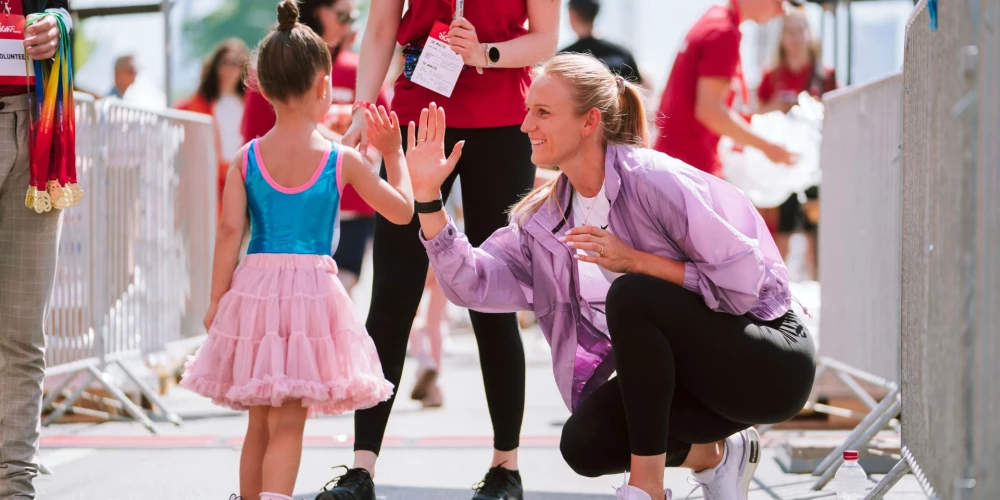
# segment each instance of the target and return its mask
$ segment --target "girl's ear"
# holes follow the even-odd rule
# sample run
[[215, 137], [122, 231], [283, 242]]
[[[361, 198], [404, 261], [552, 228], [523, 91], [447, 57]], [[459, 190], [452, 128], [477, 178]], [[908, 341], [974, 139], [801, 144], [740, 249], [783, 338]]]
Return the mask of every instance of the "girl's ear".
[[319, 74], [314, 82], [314, 89], [316, 93], [315, 95], [321, 100], [325, 100], [329, 92], [332, 91], [331, 75]]

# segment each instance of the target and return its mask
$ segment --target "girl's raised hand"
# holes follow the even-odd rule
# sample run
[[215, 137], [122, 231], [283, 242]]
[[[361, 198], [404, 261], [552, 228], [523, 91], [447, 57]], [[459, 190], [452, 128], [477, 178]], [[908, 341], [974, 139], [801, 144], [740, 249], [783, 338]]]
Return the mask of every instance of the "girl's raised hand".
[[383, 156], [387, 156], [397, 153], [402, 154], [402, 139], [397, 115], [393, 112], [387, 112], [383, 105], [377, 106], [371, 105], [365, 112], [365, 119], [368, 125], [367, 132], [369, 143], [373, 145]]

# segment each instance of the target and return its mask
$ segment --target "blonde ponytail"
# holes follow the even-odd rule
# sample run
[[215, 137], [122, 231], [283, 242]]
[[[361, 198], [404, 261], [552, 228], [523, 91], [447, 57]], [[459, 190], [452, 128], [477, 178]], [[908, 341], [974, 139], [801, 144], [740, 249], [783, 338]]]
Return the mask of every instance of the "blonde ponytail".
[[633, 145], [639, 147], [649, 147], [649, 134], [647, 124], [647, 120], [640, 89], [634, 84], [627, 81], [621, 76], [615, 76], [619, 94], [618, 119], [608, 125], [617, 125], [616, 129], [606, 131], [607, 142]]

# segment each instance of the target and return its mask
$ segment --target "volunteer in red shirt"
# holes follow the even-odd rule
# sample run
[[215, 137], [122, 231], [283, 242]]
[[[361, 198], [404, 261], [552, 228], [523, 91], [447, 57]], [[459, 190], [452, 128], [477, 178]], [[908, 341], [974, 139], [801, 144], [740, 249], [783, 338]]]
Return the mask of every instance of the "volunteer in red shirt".
[[822, 65], [818, 43], [814, 38], [804, 11], [796, 8], [788, 13], [783, 21], [781, 41], [778, 46], [777, 63], [774, 67], [764, 72], [758, 91], [759, 113], [779, 110], [786, 113], [797, 103], [799, 94], [804, 91], [818, 99], [824, 93], [835, 89], [837, 85], [834, 69]]
[[[833, 68], [822, 66], [819, 47], [812, 34], [805, 12], [798, 8], [788, 13], [783, 23], [781, 40], [778, 46], [777, 63], [775, 67], [765, 72], [758, 90], [759, 113], [774, 111], [788, 112], [797, 102], [799, 94], [804, 91], [817, 98], [838, 86]], [[769, 221], [776, 220], [775, 241], [782, 255], [787, 255], [791, 235], [798, 230], [806, 234], [806, 255], [802, 278], [808, 280], [816, 279], [818, 204], [819, 187], [815, 186], [805, 190], [806, 203], [801, 203], [797, 195], [793, 195], [776, 209], [761, 209], [761, 214]]]
[[[560, 3], [550, 0], [410, 0], [404, 14], [405, 0], [373, 0], [362, 44], [357, 87], [358, 106], [374, 99], [389, 67], [396, 43], [402, 45], [407, 61], [395, 85], [393, 108], [403, 125], [418, 121], [421, 110], [434, 101], [449, 113], [445, 144], [449, 152], [457, 143], [465, 141], [455, 172], [443, 185], [440, 199], [416, 199], [416, 212], [431, 210], [448, 195], [456, 175], [461, 176], [465, 229], [474, 246], [480, 244], [497, 229], [507, 224], [507, 209], [534, 185], [535, 168], [530, 159], [533, 145], [519, 127], [527, 113], [524, 102], [532, 66], [552, 56], [557, 49]], [[469, 311], [479, 347], [485, 389], [494, 431], [494, 460], [474, 499], [522, 499], [521, 479], [517, 471], [517, 450], [524, 407], [525, 359], [515, 314], [486, 314]], [[399, 387], [410, 328], [420, 301], [428, 267], [428, 257], [419, 239], [419, 224], [416, 216], [408, 226], [395, 226], [377, 214], [374, 244], [374, 286], [366, 328], [376, 344], [386, 378]], [[321, 493], [317, 500], [375, 500], [372, 476], [393, 402], [392, 398], [374, 408], [355, 413], [355, 466], [337, 481], [331, 491]], [[445, 24], [451, 49], [461, 55], [465, 65], [449, 98], [413, 82], [415, 69], [436, 21]], [[358, 110], [343, 143], [368, 149], [364, 113]], [[417, 140], [427, 132], [417, 130]]]
[[731, 108], [738, 91], [745, 106], [747, 94], [740, 61], [740, 23], [747, 20], [762, 23], [783, 14], [783, 0], [734, 0], [727, 6], [713, 6], [696, 23], [688, 33], [677, 55], [663, 95], [657, 117], [658, 135], [654, 148], [704, 171], [720, 176], [721, 170], [717, 149], [720, 136], [727, 135], [738, 143], [754, 147], [764, 152], [773, 162], [793, 164], [793, 156], [785, 149], [762, 138], [751, 131], [746, 120]]
[[[355, 94], [354, 86], [357, 74], [358, 56], [350, 51], [346, 42], [353, 36], [352, 24], [357, 20], [358, 14], [354, 0], [300, 0], [300, 20], [323, 38], [330, 47], [332, 59], [331, 81], [333, 88], [333, 103], [323, 123], [327, 130], [320, 130], [332, 139], [339, 139], [350, 124]], [[347, 186], [342, 194], [341, 204], [340, 237], [333, 255], [339, 270], [338, 276], [349, 293], [359, 279], [365, 250], [374, 230], [374, 210], [362, 200], [353, 187]], [[275, 114], [270, 104], [252, 84], [248, 91], [242, 126], [243, 138], [245, 142], [264, 135], [272, 128], [275, 122]], [[388, 106], [388, 101], [380, 91], [375, 104]], [[373, 148], [368, 158], [378, 162], [377, 153]]]

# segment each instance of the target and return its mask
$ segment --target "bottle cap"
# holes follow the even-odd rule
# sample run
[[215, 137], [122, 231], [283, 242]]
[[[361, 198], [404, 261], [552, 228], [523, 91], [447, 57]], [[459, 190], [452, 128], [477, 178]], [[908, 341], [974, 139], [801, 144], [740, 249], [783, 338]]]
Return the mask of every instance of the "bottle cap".
[[858, 460], [859, 456], [859, 455], [857, 451], [845, 451], [843, 454], [843, 458], [845, 461], [852, 460]]

